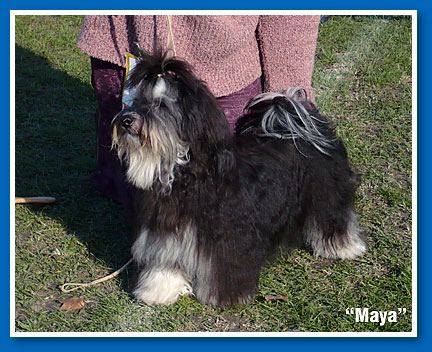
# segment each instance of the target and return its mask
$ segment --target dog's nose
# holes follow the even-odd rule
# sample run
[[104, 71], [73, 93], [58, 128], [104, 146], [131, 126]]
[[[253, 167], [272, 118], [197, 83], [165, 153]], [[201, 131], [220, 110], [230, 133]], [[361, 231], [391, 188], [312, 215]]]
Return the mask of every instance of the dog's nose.
[[132, 126], [134, 119], [129, 115], [127, 115], [122, 117], [121, 122], [122, 127], [127, 128], [131, 127], [131, 124]]

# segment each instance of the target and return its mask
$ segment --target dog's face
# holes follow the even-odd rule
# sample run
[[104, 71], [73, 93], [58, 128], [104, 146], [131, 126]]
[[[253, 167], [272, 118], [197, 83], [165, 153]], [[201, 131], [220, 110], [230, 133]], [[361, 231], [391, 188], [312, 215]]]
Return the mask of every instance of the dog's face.
[[174, 178], [175, 168], [187, 164], [192, 157], [194, 160], [214, 158], [227, 153], [222, 153], [231, 142], [231, 137], [226, 119], [214, 96], [210, 92], [204, 83], [195, 77], [186, 63], [176, 59], [168, 59], [162, 55], [157, 57], [142, 54], [139, 62], [130, 75], [126, 84], [137, 91], [132, 106], [124, 110], [113, 119], [113, 146], [117, 149], [120, 159], [126, 159], [128, 180], [138, 188], [149, 189], [159, 180], [164, 191], [170, 191]]
[[183, 141], [179, 135], [178, 123], [180, 119], [179, 111], [170, 110], [161, 103], [159, 107], [150, 103], [141, 106], [125, 109], [114, 119], [113, 134], [113, 142], [117, 149], [120, 158], [125, 158], [127, 163], [127, 176], [129, 181], [137, 187], [143, 189], [150, 189], [155, 182], [159, 180], [165, 190], [169, 190], [174, 178], [174, 167], [189, 162], [189, 148], [187, 143]]

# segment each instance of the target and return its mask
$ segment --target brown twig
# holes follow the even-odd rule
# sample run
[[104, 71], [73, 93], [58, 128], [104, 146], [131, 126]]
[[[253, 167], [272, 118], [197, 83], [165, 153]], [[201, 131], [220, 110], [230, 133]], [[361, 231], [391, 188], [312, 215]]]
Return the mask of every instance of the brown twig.
[[56, 198], [52, 197], [15, 197], [15, 204], [34, 204], [38, 203], [43, 204], [47, 204], [54, 203], [56, 200]]

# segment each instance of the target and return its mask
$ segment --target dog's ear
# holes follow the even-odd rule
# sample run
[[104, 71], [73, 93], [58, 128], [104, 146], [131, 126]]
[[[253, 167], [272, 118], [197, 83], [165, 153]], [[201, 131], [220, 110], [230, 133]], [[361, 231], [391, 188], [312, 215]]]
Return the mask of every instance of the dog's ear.
[[200, 82], [196, 82], [196, 87], [182, 87], [180, 102], [183, 113], [182, 130], [187, 136], [189, 141], [205, 141], [209, 147], [218, 149], [222, 146], [231, 146], [232, 142], [232, 137], [226, 117], [222, 109], [215, 98], [204, 84]]
[[219, 105], [216, 99], [202, 83], [198, 83], [198, 85], [192, 88], [193, 91], [183, 92], [186, 94], [181, 94], [181, 105], [183, 113], [182, 128], [183, 138], [187, 140], [189, 144], [191, 154], [196, 158], [207, 160], [213, 160], [214, 164], [215, 170], [220, 176], [226, 175], [230, 169], [234, 166], [235, 160], [233, 153], [231, 152], [233, 140], [225, 114]]

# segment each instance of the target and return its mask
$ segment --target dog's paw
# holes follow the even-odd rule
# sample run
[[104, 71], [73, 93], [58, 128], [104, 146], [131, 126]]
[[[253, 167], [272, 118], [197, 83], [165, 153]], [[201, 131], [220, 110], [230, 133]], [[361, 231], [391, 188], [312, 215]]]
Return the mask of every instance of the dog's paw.
[[175, 303], [180, 295], [181, 296], [193, 294], [192, 288], [181, 272], [173, 269], [164, 269], [158, 270], [144, 271], [140, 273], [136, 286], [133, 292], [134, 297], [148, 305], [169, 305]]

